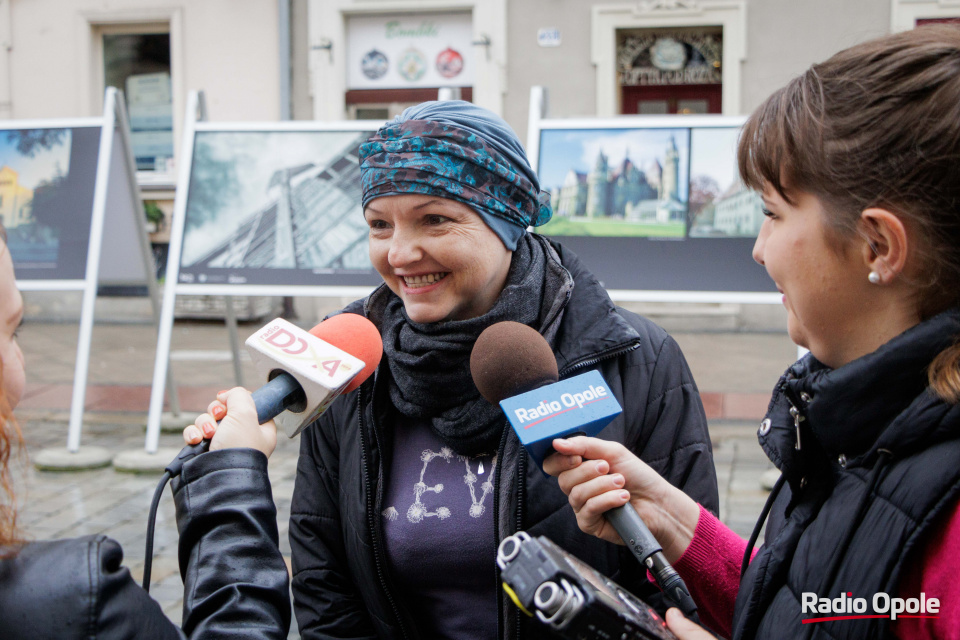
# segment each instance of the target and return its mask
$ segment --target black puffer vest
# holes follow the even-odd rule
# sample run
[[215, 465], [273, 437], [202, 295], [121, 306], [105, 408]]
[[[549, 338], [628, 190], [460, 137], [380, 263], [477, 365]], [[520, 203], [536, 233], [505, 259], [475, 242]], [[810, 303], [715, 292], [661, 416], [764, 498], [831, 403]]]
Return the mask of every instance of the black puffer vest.
[[733, 621], [733, 638], [880, 638], [890, 634], [889, 618], [832, 621], [803, 624], [804, 619], [837, 615], [801, 612], [802, 593], [836, 599], [842, 592], [866, 599], [870, 615], [875, 592], [899, 597], [898, 586], [905, 562], [939, 515], [951, 513], [960, 497], [960, 406], [943, 403], [927, 387], [926, 368], [935, 356], [960, 337], [960, 310], [950, 310], [908, 330], [873, 353], [832, 371], [808, 355], [788, 370], [779, 382], [760, 430], [760, 445], [784, 475], [770, 512], [765, 542], [741, 580]]

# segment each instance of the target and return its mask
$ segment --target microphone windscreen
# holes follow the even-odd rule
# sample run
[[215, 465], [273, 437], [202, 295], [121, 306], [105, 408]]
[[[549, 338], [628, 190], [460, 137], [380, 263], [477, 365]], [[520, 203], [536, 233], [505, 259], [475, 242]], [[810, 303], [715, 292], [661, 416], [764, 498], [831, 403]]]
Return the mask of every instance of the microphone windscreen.
[[343, 392], [347, 393], [359, 387], [375, 370], [381, 359], [383, 351], [382, 339], [375, 325], [368, 319], [357, 314], [345, 313], [328, 318], [311, 329], [310, 334], [359, 359], [365, 363], [364, 369], [348, 383]]
[[472, 350], [470, 361], [471, 374], [474, 382], [483, 397], [493, 405], [497, 405], [501, 400], [518, 395], [557, 381], [559, 377], [556, 359], [548, 343], [535, 329], [517, 322], [505, 321], [491, 325], [480, 334]]

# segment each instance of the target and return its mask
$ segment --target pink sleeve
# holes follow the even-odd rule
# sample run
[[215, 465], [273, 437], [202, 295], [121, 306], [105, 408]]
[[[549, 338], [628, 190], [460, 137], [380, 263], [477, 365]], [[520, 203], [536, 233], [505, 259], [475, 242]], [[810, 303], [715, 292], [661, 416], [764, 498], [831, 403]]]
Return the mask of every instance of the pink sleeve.
[[956, 579], [960, 571], [960, 502], [950, 514], [945, 514], [941, 522], [934, 525], [920, 542], [920, 546], [909, 555], [898, 589], [898, 598], [919, 598], [921, 592], [925, 594], [926, 599], [937, 598], [941, 604], [936, 618], [912, 618], [900, 616], [890, 625], [895, 636], [912, 640], [939, 639], [960, 639], [960, 580]]
[[735, 602], [740, 582], [740, 572], [747, 541], [741, 538], [701, 506], [699, 519], [690, 545], [673, 566], [687, 584], [698, 607], [698, 612], [703, 624], [724, 636], [730, 636]]

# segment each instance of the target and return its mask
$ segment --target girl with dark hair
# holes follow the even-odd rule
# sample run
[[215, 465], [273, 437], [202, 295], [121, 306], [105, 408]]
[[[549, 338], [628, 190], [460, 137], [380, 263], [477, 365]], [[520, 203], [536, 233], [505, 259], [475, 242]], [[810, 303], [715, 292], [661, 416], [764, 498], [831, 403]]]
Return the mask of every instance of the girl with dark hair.
[[[700, 604], [701, 620], [723, 635], [735, 638], [960, 638], [960, 356], [960, 28], [944, 25], [924, 27], [856, 45], [815, 66], [774, 94], [749, 117], [739, 143], [739, 169], [744, 183], [762, 193], [766, 216], [753, 252], [783, 294], [791, 339], [811, 350], [779, 380], [759, 432], [760, 445], [782, 473], [748, 543], [618, 445], [585, 438], [558, 441], [546, 467], [558, 477], [584, 531], [620, 543], [602, 513], [629, 501], [637, 508]], [[667, 621], [682, 638], [710, 637], [672, 610]], [[766, 519], [765, 545], [752, 550]]]
[[[13, 451], [23, 445], [20, 429], [12, 413], [23, 393], [25, 383], [24, 360], [15, 336], [23, 316], [23, 301], [16, 286], [12, 260], [5, 241], [0, 238], [0, 490], [0, 638], [7, 640], [42, 638], [158, 639], [195, 638], [286, 638], [290, 619], [287, 570], [278, 546], [276, 511], [267, 474], [267, 458], [277, 443], [274, 423], [258, 427], [251, 395], [240, 388], [221, 393], [210, 409], [219, 413], [229, 404], [231, 414], [222, 421], [209, 453], [187, 462], [173, 486], [180, 535], [179, 550], [184, 587], [182, 628], [176, 627], [122, 565], [123, 553], [118, 542], [102, 535], [28, 543], [16, 528], [16, 503], [8, 462]], [[197, 420], [203, 425], [211, 419], [206, 413]]]

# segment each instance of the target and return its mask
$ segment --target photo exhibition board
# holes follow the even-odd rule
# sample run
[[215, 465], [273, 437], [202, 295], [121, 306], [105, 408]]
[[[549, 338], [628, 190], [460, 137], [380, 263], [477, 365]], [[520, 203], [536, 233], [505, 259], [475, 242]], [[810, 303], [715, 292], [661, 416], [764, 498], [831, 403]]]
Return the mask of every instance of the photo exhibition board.
[[[537, 231], [554, 238], [579, 255], [607, 289], [619, 291], [679, 293], [703, 292], [703, 299], [722, 301], [720, 294], [732, 294], [732, 300], [765, 301], [776, 289], [763, 268], [752, 260], [751, 251], [764, 216], [760, 195], [744, 187], [739, 178], [736, 159], [736, 144], [743, 119], [718, 116], [670, 116], [585, 120], [532, 120], [531, 158], [536, 164], [542, 189], [548, 193], [555, 216]], [[670, 296], [653, 294], [648, 299], [666, 299]]]
[[104, 91], [104, 117], [66, 120], [0, 121], [0, 217], [6, 229], [8, 246], [14, 262], [18, 287], [24, 291], [74, 291], [82, 293], [75, 369], [66, 451], [79, 452], [96, 300], [101, 284], [145, 284], [158, 320], [160, 304], [132, 151], [130, 145], [130, 132], [121, 94], [112, 86]]
[[178, 285], [226, 290], [268, 286], [374, 286], [381, 281], [370, 263], [367, 246], [368, 229], [362, 214], [358, 147], [381, 123], [338, 123], [340, 128], [293, 129], [288, 126], [263, 125], [247, 130], [202, 122], [196, 124], [184, 218], [182, 247], [177, 278]]
[[96, 119], [90, 124], [65, 124], [61, 126], [43, 126], [25, 121], [0, 123], [0, 219], [7, 231], [7, 243], [13, 259], [18, 281], [81, 281], [85, 279], [102, 127], [102, 120]]

